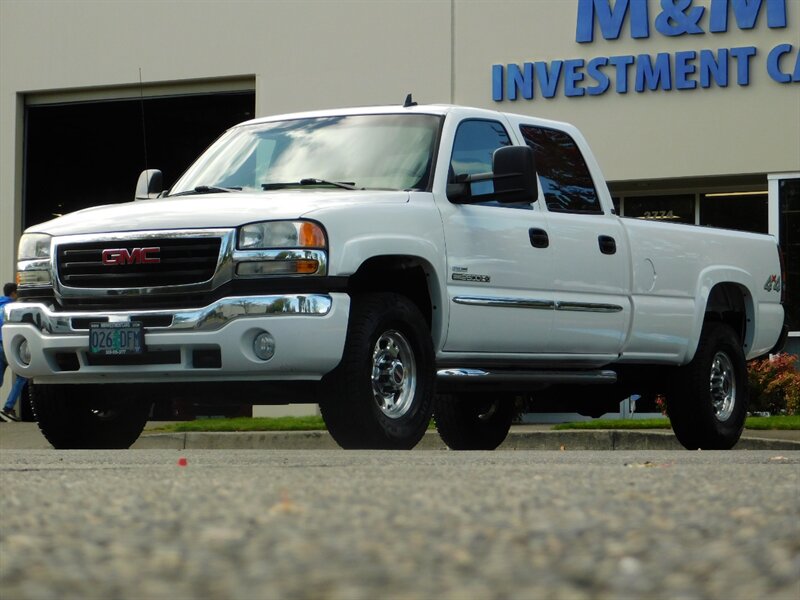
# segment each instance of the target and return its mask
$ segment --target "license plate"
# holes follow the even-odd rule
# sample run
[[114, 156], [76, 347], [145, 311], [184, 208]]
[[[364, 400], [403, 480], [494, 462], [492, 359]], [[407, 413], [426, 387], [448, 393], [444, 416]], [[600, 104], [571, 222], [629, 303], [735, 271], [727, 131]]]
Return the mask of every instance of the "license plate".
[[144, 336], [141, 322], [91, 322], [89, 335], [90, 343], [90, 354], [114, 355], [138, 354], [144, 352]]

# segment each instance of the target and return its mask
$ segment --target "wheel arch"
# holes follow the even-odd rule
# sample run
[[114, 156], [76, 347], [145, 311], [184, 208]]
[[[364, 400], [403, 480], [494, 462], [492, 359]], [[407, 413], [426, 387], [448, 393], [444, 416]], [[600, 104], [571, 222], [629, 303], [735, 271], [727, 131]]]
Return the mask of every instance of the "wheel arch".
[[419, 256], [403, 254], [374, 255], [362, 262], [354, 273], [349, 277], [348, 292], [352, 295], [370, 292], [393, 292], [409, 298], [419, 309], [428, 324], [435, 347], [440, 347], [444, 332], [444, 319], [443, 315], [446, 305], [442, 300], [442, 292], [436, 268], [427, 260]]
[[753, 345], [756, 325], [756, 315], [750, 278], [743, 272], [735, 271], [729, 271], [722, 273], [706, 273], [697, 294], [697, 308], [692, 335], [684, 363], [689, 362], [696, 353], [704, 324], [711, 321], [724, 323], [730, 326], [737, 336], [742, 346], [744, 354], [747, 356]]

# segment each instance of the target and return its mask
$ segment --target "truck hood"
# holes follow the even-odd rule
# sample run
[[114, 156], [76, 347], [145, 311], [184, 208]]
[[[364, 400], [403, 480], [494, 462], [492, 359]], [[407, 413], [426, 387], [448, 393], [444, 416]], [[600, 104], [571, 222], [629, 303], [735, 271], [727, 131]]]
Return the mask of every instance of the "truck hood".
[[94, 207], [78, 211], [28, 228], [28, 232], [46, 233], [55, 236], [127, 231], [235, 227], [248, 223], [265, 220], [296, 219], [314, 210], [336, 206], [368, 205], [379, 203], [408, 203], [409, 193], [400, 191], [350, 190], [293, 190], [257, 193], [237, 192], [183, 196]]

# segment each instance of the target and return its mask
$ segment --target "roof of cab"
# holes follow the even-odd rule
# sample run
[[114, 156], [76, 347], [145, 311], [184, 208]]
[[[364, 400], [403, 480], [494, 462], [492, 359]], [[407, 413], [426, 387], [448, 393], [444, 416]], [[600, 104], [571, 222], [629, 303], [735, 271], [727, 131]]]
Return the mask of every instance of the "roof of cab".
[[526, 119], [545, 125], [555, 126], [560, 128], [569, 125], [565, 123], [529, 116], [512, 113], [507, 113], [489, 109], [447, 104], [421, 104], [412, 106], [394, 105], [370, 106], [351, 107], [280, 114], [261, 117], [246, 121], [235, 126], [247, 126], [256, 124], [287, 120], [311, 118], [321, 118], [337, 116], [358, 115], [403, 114], [425, 114], [445, 116], [449, 114], [455, 114], [460, 117], [483, 118], [490, 119], [502, 116]]

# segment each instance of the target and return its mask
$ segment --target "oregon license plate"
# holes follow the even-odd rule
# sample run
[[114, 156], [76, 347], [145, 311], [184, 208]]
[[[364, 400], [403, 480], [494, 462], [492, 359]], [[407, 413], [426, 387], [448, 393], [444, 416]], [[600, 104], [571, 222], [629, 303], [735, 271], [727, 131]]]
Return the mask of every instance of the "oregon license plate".
[[89, 336], [90, 344], [90, 353], [96, 354], [113, 355], [138, 354], [144, 352], [144, 336], [141, 322], [91, 322]]

